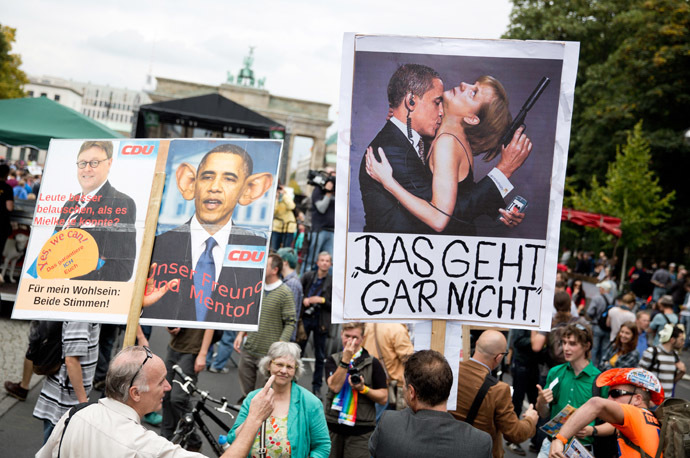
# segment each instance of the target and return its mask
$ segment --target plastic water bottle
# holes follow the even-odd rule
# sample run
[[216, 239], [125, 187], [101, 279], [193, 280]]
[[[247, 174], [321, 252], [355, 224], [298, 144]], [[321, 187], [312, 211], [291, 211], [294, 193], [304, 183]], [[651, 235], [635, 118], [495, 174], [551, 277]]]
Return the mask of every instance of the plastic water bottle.
[[220, 436], [219, 434], [218, 442], [223, 450], [229, 449], [230, 445], [227, 440], [227, 436], [223, 434], [221, 434]]

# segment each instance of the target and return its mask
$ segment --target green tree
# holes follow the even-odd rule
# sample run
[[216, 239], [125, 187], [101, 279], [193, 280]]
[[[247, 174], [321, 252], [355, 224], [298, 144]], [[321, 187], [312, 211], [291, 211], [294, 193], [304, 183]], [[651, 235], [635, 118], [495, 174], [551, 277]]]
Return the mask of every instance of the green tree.
[[567, 202], [577, 209], [613, 216], [621, 218], [622, 235], [620, 242], [623, 246], [633, 249], [646, 246], [654, 240], [660, 226], [669, 219], [672, 208], [671, 204], [675, 196], [675, 190], [665, 194], [655, 173], [649, 169], [649, 162], [651, 157], [649, 141], [643, 135], [642, 122], [638, 122], [628, 134], [627, 142], [622, 148], [617, 146], [615, 161], [609, 163], [605, 184], [601, 185], [596, 177], [592, 177], [590, 188], [573, 194]]
[[[650, 142], [651, 167], [659, 176], [661, 185], [667, 193], [686, 180], [685, 170], [690, 166], [690, 147], [683, 142], [684, 133], [690, 126], [687, 114], [690, 110], [690, 30], [690, 2], [686, 0], [513, 0], [512, 19], [505, 38], [579, 41], [581, 45], [568, 167], [568, 174], [575, 189], [583, 189], [590, 182], [592, 175], [603, 178], [616, 150], [616, 145], [625, 143], [627, 134], [639, 119], [644, 121], [644, 135]], [[657, 255], [683, 252], [690, 237], [690, 193], [679, 193], [672, 218], [659, 234], [660, 245], [665, 254], [655, 250]]]
[[15, 41], [16, 29], [0, 24], [0, 99], [15, 98], [25, 97], [25, 94], [22, 88], [25, 84], [29, 83], [27, 76], [20, 68], [22, 61], [20, 55], [11, 53], [12, 45]]

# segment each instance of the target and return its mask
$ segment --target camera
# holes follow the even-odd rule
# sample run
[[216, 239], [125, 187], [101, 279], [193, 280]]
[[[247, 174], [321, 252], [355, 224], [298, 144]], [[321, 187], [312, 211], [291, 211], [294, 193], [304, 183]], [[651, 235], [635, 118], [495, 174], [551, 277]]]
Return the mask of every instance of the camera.
[[361, 383], [362, 382], [362, 378], [361, 374], [358, 369], [354, 368], [352, 368], [348, 370], [348, 372], [350, 376], [350, 380], [352, 385], [357, 385]]
[[330, 174], [325, 171], [319, 170], [309, 170], [307, 177], [307, 184], [318, 187], [325, 192], [329, 192], [325, 189], [325, 185], [329, 182], [333, 182], [333, 188], [330, 192], [333, 192], [335, 189], [335, 176]]

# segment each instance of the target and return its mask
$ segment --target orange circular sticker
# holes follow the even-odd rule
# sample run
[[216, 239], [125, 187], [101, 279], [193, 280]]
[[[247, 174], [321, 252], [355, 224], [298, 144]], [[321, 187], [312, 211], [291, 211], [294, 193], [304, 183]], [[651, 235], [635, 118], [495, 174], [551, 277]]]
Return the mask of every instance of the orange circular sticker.
[[96, 269], [99, 257], [99, 251], [98, 246], [93, 237], [87, 232], [78, 228], [67, 228], [52, 235], [43, 246], [38, 256], [37, 263], [37, 272], [39, 277], [45, 279], [67, 279], [84, 275]]

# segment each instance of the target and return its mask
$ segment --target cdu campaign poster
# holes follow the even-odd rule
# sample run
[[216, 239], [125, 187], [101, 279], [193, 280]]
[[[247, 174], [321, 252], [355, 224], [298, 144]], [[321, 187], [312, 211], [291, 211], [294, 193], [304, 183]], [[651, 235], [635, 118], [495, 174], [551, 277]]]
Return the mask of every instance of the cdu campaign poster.
[[51, 140], [32, 223], [30, 238], [12, 318], [84, 321], [125, 324], [133, 291], [133, 276], [138, 258], [154, 171], [161, 146], [158, 141], [144, 140]]
[[16, 303], [12, 318], [84, 321], [122, 324], [126, 323], [134, 288], [134, 273], [138, 262], [153, 178], [155, 171], [165, 171], [166, 179], [144, 297], [140, 323], [178, 327], [253, 330], [257, 328], [277, 181], [276, 177], [282, 146], [281, 140], [131, 140], [107, 141], [53, 140], [50, 146]]
[[578, 43], [379, 36], [347, 34], [344, 38], [338, 147], [338, 176], [349, 178], [337, 181], [336, 245], [334, 272], [334, 321], [373, 320], [403, 321], [441, 319], [481, 325], [546, 329], [550, 327], [562, 200], [579, 47]]
[[250, 330], [257, 330], [277, 184], [277, 174], [283, 141], [234, 139], [230, 140], [172, 140], [165, 165], [166, 181], [140, 323], [160, 326]]

